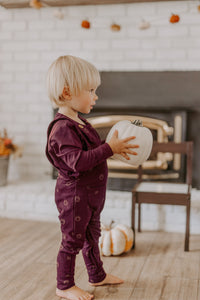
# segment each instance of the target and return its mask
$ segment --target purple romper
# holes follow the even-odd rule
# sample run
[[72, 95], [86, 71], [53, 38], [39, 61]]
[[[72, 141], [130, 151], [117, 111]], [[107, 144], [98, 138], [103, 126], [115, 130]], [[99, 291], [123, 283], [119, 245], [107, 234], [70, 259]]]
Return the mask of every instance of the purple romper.
[[108, 144], [101, 141], [99, 135], [87, 120], [80, 116], [78, 117], [86, 124], [83, 125], [62, 114], [57, 113], [54, 119], [49, 125], [47, 133], [47, 139], [46, 153], [47, 157], [51, 163], [58, 171], [58, 176], [55, 191], [55, 200], [59, 213], [59, 219], [61, 224], [62, 238], [61, 244], [57, 258], [57, 287], [62, 290], [67, 289], [75, 285], [74, 281], [75, 259], [81, 249], [86, 266], [89, 278], [89, 282], [94, 283], [102, 281], [106, 276], [100, 256], [98, 243], [100, 235], [100, 214], [104, 206], [108, 171], [106, 159], [114, 154]]

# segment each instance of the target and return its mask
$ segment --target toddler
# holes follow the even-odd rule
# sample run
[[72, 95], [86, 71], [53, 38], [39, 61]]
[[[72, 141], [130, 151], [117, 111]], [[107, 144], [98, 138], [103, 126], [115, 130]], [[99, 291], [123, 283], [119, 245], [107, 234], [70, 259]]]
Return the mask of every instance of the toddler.
[[137, 148], [138, 146], [127, 142], [136, 137], [131, 137], [124, 139], [118, 139], [118, 133], [116, 130], [108, 143], [101, 141], [98, 134], [88, 121], [78, 113], [88, 114], [95, 104], [97, 99], [96, 90], [100, 83], [100, 75], [96, 68], [88, 62], [80, 58], [68, 55], [60, 57], [52, 63], [47, 74], [47, 84], [48, 94], [53, 106], [59, 108], [54, 120], [50, 123], [47, 132], [47, 137], [46, 154], [49, 161], [58, 171], [58, 176], [55, 189], [55, 200], [59, 214], [59, 218], [61, 226], [62, 238], [61, 244], [57, 258], [57, 284], [56, 295], [70, 300], [88, 300], [93, 298], [93, 295], [81, 289], [75, 285], [74, 278], [75, 262], [76, 256], [82, 249], [82, 253], [88, 273], [89, 285], [98, 286], [105, 284], [118, 284], [123, 282], [123, 280], [105, 272], [103, 266], [100, 256], [98, 243], [100, 235], [100, 214], [104, 206], [107, 178], [108, 172], [106, 160], [115, 153], [119, 153], [129, 160], [128, 154], [138, 155], [137, 153], [129, 148]]

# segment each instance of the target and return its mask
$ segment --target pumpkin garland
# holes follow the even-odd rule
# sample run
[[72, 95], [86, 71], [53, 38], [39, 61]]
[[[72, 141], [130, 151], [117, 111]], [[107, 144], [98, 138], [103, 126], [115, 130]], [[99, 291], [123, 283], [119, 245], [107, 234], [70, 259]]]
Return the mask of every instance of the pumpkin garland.
[[[39, 9], [43, 7], [51, 7], [51, 5], [47, 4], [41, 0], [29, 0], [29, 6], [36, 9]], [[172, 13], [172, 14], [169, 19], [169, 22], [172, 24], [178, 23], [180, 20], [180, 15]], [[143, 20], [142, 21], [138, 26], [139, 29], [142, 30], [150, 28], [151, 26], [150, 22]], [[84, 19], [81, 23], [81, 27], [86, 29], [90, 29], [91, 25], [91, 23], [86, 19]], [[109, 28], [113, 31], [119, 31], [121, 30], [121, 26], [120, 25], [116, 23], [112, 23]], [[55, 10], [54, 12], [54, 16], [59, 19], [63, 19], [64, 17], [64, 15], [62, 11], [60, 10]], [[199, 13], [200, 11], [200, 5], [197, 5], [197, 9]]]

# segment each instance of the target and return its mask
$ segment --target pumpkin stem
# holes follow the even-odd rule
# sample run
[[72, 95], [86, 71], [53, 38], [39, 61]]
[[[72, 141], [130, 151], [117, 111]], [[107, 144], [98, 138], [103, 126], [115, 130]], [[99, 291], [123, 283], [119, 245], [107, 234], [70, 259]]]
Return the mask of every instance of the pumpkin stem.
[[109, 229], [113, 228], [112, 227], [113, 222], [114, 223], [116, 223], [112, 220], [109, 226]]
[[112, 220], [109, 225], [105, 225], [101, 223], [101, 229], [103, 230], [107, 230], [107, 231], [111, 230], [113, 222], [114, 223], [116, 223]]
[[131, 123], [137, 126], [143, 127], [143, 124], [141, 120], [135, 120]]

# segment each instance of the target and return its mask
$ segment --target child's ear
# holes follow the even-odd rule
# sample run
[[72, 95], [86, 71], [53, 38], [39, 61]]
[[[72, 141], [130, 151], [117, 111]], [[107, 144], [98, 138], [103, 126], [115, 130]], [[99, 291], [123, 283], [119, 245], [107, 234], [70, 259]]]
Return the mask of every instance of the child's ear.
[[62, 94], [63, 98], [67, 100], [71, 100], [72, 95], [71, 94], [70, 90], [68, 86], [66, 86], [68, 87], [64, 86]]

